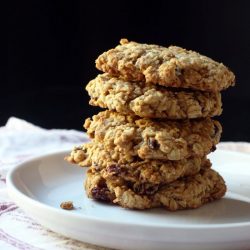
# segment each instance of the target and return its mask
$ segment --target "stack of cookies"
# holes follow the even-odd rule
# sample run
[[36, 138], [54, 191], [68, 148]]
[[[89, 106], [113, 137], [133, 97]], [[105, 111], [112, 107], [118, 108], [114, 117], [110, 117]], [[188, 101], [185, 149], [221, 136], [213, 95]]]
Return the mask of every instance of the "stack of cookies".
[[207, 157], [209, 153], [215, 150], [220, 138], [222, 130], [220, 123], [210, 118], [220, 115], [222, 111], [221, 95], [220, 91], [234, 84], [235, 80], [234, 74], [225, 66], [195, 52], [172, 46], [167, 48], [155, 45], [141, 44], [122, 39], [120, 45], [100, 55], [96, 61], [96, 67], [105, 73], [98, 76], [88, 84], [86, 88], [91, 98], [90, 104], [108, 109], [86, 120], [84, 126], [92, 141], [87, 144], [74, 148], [70, 156], [66, 157], [69, 162], [89, 167], [85, 184], [85, 188], [89, 197], [100, 201], [111, 202], [127, 208], [138, 209], [146, 209], [154, 207], [164, 207], [172, 211], [181, 209], [196, 208], [204, 204], [221, 198], [226, 193], [226, 186], [222, 177], [211, 168], [211, 163]]

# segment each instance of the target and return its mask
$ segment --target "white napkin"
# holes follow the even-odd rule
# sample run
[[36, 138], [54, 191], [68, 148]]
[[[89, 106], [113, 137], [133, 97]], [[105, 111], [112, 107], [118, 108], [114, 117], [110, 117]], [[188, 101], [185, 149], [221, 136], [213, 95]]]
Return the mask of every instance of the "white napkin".
[[28, 250], [47, 249], [45, 250], [56, 249], [64, 250], [101, 249], [105, 249], [103, 248], [97, 247], [74, 240], [64, 237], [45, 228], [40, 225], [32, 219], [26, 214], [8, 197], [7, 193], [5, 180], [7, 171], [17, 164], [35, 156], [57, 151], [60, 150], [69, 150], [74, 146], [86, 142], [88, 138], [85, 133], [73, 130], [54, 129], [50, 130], [46, 130], [20, 119], [13, 117], [11, 117], [5, 126], [0, 128], [0, 250], [12, 250], [17, 249]]

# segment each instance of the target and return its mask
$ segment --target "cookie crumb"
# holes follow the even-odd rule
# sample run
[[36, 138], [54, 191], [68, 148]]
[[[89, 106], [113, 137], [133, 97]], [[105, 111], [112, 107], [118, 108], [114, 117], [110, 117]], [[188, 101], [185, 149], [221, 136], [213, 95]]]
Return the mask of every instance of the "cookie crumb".
[[61, 208], [66, 210], [70, 210], [74, 209], [74, 206], [72, 201], [64, 201], [66, 202], [62, 202], [60, 205]]

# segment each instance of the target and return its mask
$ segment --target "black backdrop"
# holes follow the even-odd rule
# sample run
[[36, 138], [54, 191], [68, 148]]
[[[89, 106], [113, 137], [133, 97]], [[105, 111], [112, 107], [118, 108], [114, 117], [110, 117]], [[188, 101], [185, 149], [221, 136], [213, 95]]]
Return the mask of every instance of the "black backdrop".
[[18, 1], [10, 6], [8, 25], [8, 60], [7, 83], [2, 85], [0, 102], [1, 108], [0, 125], [4, 124], [9, 116], [16, 116], [27, 120], [46, 128], [72, 128], [81, 130], [84, 119], [97, 112], [98, 109], [88, 105], [88, 97], [83, 86], [98, 73], [94, 63], [97, 56], [104, 51], [117, 45], [120, 38], [125, 37], [139, 42], [154, 43], [167, 46], [172, 44], [195, 50], [211, 57], [216, 60], [221, 61], [235, 72], [237, 80], [237, 86], [223, 92], [224, 113], [219, 119], [224, 127], [223, 140], [250, 140], [250, 93], [250, 1], [228, 1], [148, 1], [64, 1]]

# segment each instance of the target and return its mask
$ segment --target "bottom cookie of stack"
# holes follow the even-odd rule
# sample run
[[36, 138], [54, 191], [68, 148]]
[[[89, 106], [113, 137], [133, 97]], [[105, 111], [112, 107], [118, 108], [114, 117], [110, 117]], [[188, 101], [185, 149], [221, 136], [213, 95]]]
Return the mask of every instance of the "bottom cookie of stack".
[[161, 182], [159, 183], [148, 182], [137, 180], [130, 180], [118, 173], [114, 175], [107, 173], [107, 168], [97, 170], [95, 166], [90, 167], [87, 173], [87, 178], [85, 182], [85, 187], [88, 197], [96, 200], [114, 203], [126, 208], [137, 209], [145, 209], [157, 207], [163, 207], [172, 211], [184, 209], [197, 208], [204, 204], [221, 198], [226, 193], [226, 186], [222, 177], [214, 170], [210, 169], [210, 165], [206, 165], [206, 160], [204, 166], [201, 166], [201, 170], [196, 174], [180, 178], [172, 182], [168, 183]]
[[99, 143], [92, 142], [82, 146], [76, 147], [66, 159], [68, 161], [83, 166], [90, 166], [87, 173], [87, 178], [85, 182], [85, 187], [88, 197], [96, 200], [114, 203], [126, 208], [137, 209], [145, 209], [157, 207], [163, 207], [172, 211], [199, 207], [208, 202], [221, 198], [226, 193], [226, 186], [224, 180], [216, 171], [212, 170], [210, 161], [206, 158], [192, 157], [178, 161], [144, 160], [136, 158], [131, 162], [126, 162], [122, 157], [118, 163], [114, 158], [116, 158]]

